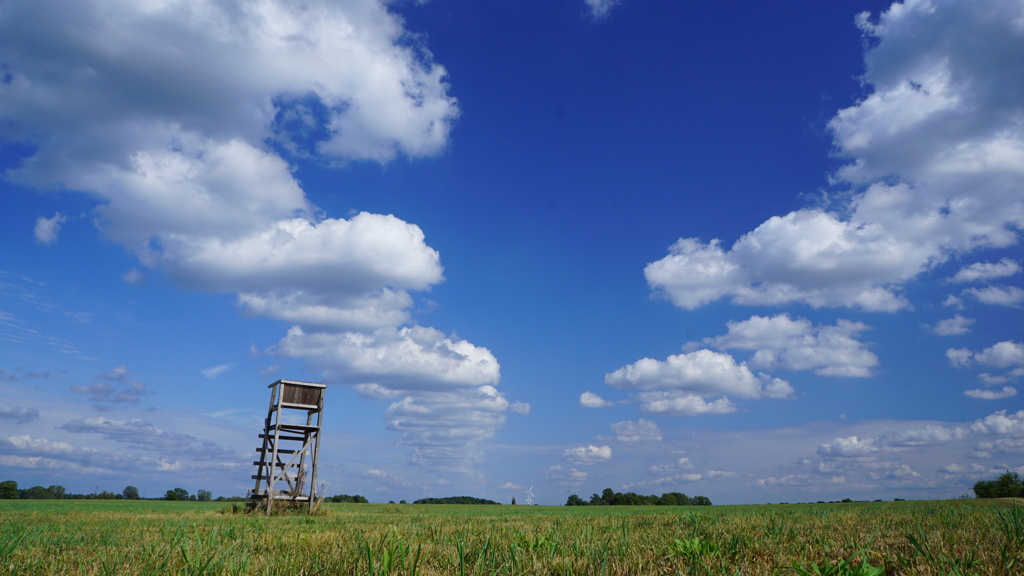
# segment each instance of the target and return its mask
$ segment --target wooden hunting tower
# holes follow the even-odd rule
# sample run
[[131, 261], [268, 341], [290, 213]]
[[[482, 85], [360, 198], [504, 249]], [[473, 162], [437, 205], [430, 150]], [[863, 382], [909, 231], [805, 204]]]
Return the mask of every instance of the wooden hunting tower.
[[276, 500], [294, 503], [306, 502], [311, 511], [316, 497], [317, 468], [325, 384], [288, 380], [279, 380], [268, 386], [272, 394], [263, 432], [260, 436], [263, 445], [257, 449], [260, 458], [256, 462], [255, 487], [250, 493], [250, 509], [264, 506], [269, 514]]

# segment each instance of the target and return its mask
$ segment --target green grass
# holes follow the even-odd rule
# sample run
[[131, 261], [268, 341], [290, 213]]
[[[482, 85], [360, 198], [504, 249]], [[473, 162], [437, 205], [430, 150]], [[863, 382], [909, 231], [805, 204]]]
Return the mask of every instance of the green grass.
[[309, 574], [354, 575], [609, 574], [878, 575], [1019, 574], [1024, 566], [1024, 511], [1008, 501], [967, 501], [692, 507], [586, 507], [324, 504], [322, 515], [262, 516], [230, 513], [230, 504], [145, 501], [0, 501], [0, 574], [148, 575], [159, 574]]

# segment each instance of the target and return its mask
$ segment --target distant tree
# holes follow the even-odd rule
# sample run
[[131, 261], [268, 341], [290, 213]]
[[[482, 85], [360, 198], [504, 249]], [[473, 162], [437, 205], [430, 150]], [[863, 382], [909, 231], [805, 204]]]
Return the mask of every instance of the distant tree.
[[201, 501], [207, 502], [212, 500], [212, 493], [208, 490], [201, 489], [197, 491], [196, 500]]
[[180, 499], [179, 495], [177, 491], [172, 489], [173, 490], [169, 490], [165, 493], [164, 500], [173, 501], [177, 501]]
[[662, 494], [657, 503], [659, 505], [668, 505], [672, 506], [683, 505], [692, 505], [691, 498], [686, 495], [687, 494], [676, 492]]
[[52, 485], [47, 488], [47, 490], [50, 494], [50, 497], [54, 499], [64, 499], [66, 495], [66, 490], [63, 486], [59, 485]]
[[137, 487], [129, 485], [130, 486], [126, 486], [122, 492], [123, 498], [130, 500], [135, 500], [140, 498], [139, 491]]
[[364, 497], [360, 495], [354, 495], [341, 494], [325, 498], [326, 501], [336, 503], [368, 503], [368, 500]]
[[189, 500], [189, 491], [179, 487], [172, 490], [178, 495], [177, 499], [182, 501]]
[[403, 499], [402, 498], [399, 502], [399, 504], [407, 504], [407, 501]]
[[977, 498], [992, 498], [1015, 497], [1024, 496], [1024, 482], [1018, 473], [1007, 471], [994, 480], [984, 481], [980, 481], [975, 484], [973, 489]]
[[575, 494], [571, 494], [567, 499], [566, 506], [586, 506], [587, 502]]
[[412, 503], [416, 504], [473, 504], [496, 505], [500, 505], [500, 503], [490, 500], [467, 496], [458, 496], [454, 497], [434, 498], [426, 498], [417, 500]]
[[27, 489], [19, 490], [19, 497], [23, 499], [51, 499], [51, 494], [47, 489], [41, 486], [34, 486]]
[[709, 506], [713, 504], [710, 499], [704, 496], [694, 496], [691, 500], [691, 504], [697, 506]]
[[9, 480], [7, 481], [0, 482], [0, 499], [19, 499], [19, 492], [16, 481]]
[[511, 502], [511, 505], [516, 505], [516, 499], [513, 495]]

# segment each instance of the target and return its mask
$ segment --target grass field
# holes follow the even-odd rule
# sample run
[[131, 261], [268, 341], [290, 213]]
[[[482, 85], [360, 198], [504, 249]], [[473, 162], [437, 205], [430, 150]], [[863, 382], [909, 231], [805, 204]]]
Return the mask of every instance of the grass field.
[[702, 507], [588, 507], [325, 504], [320, 515], [262, 516], [230, 513], [230, 504], [190, 502], [17, 500], [0, 502], [0, 574], [188, 574], [419, 575], [540, 574], [732, 574], [753, 575], [800, 574], [870, 575], [893, 574], [1024, 574], [1024, 511], [1009, 501], [978, 500]]

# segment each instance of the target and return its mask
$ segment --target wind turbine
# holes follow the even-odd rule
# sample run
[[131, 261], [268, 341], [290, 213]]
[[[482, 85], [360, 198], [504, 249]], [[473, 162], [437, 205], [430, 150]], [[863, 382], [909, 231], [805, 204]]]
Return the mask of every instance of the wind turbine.
[[530, 488], [525, 492], [526, 496], [527, 494], [526, 505], [532, 505], [533, 503], [533, 499], [534, 495], [532, 491], [533, 485], [531, 484]]

